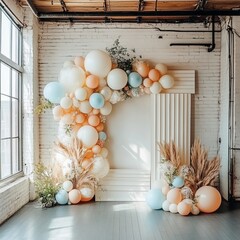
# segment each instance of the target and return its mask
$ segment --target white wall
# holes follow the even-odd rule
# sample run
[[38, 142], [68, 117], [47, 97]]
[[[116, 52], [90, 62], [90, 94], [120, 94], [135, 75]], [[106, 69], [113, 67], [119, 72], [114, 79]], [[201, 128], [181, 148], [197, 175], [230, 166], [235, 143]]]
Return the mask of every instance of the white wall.
[[228, 140], [229, 114], [229, 73], [228, 50], [228, 33], [225, 27], [222, 31], [221, 42], [221, 88], [220, 95], [221, 95], [220, 99], [221, 105], [220, 116], [220, 120], [219, 137], [221, 142], [220, 145], [221, 167], [220, 172], [220, 187], [222, 195], [224, 199], [228, 199], [228, 156], [229, 158], [228, 152], [229, 138]]
[[[211, 42], [211, 33], [194, 33], [160, 32], [155, 29], [155, 27], [166, 29], [193, 29], [203, 29], [202, 24], [184, 24], [182, 25], [158, 24], [86, 24], [76, 23], [72, 24], [68, 23], [40, 23], [39, 48], [39, 66], [40, 94], [42, 94], [43, 88], [48, 82], [57, 80], [59, 72], [65, 60], [72, 59], [77, 55], [86, 55], [91, 49], [104, 49], [111, 46], [115, 39], [119, 36], [121, 44], [129, 49], [135, 48], [137, 53], [142, 55], [144, 59], [150, 60], [154, 63], [161, 62], [165, 63], [172, 69], [193, 69], [197, 70], [196, 79], [196, 94], [193, 98], [192, 121], [192, 138], [199, 137], [204, 145], [209, 148], [209, 153], [210, 157], [217, 154], [218, 150], [219, 115], [220, 67], [220, 34], [216, 33], [216, 48], [213, 52], [208, 53], [206, 47], [170, 47], [169, 44], [176, 42]], [[48, 160], [51, 147], [57, 133], [57, 125], [53, 120], [51, 110], [40, 118], [40, 158], [43, 160]]]

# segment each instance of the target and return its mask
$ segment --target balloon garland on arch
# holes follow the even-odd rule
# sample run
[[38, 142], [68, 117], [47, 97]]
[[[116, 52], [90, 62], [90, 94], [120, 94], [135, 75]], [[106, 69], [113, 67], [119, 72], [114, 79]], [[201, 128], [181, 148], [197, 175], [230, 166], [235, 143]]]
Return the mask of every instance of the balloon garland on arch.
[[[94, 196], [98, 181], [109, 173], [108, 151], [104, 146], [107, 136], [104, 130], [106, 119], [113, 109], [113, 105], [120, 101], [146, 94], [158, 94], [164, 89], [172, 88], [174, 84], [174, 78], [168, 74], [168, 70], [166, 65], [161, 63], [157, 64], [152, 68], [148, 62], [134, 58], [124, 59], [121, 54], [129, 55], [126, 51], [118, 48], [119, 52], [111, 54], [101, 50], [93, 50], [88, 53], [85, 58], [82, 56], [75, 57], [74, 61], [65, 61], [59, 75], [59, 81], [49, 83], [44, 87], [43, 94], [45, 98], [53, 107], [52, 111], [54, 119], [59, 122], [58, 139], [54, 147], [54, 162], [53, 174], [61, 184], [61, 189], [56, 196], [56, 200], [58, 204], [65, 204], [68, 202], [75, 204], [81, 201], [89, 201]], [[119, 42], [117, 42], [117, 47], [119, 47]], [[117, 60], [112, 57], [117, 56]]]

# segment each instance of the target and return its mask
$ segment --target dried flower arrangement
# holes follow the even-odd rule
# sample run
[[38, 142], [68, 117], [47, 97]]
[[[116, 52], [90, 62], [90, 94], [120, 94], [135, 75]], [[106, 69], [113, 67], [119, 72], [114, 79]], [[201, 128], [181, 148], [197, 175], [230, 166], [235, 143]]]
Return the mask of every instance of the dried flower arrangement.
[[186, 187], [190, 188], [193, 194], [202, 186], [215, 186], [218, 179], [220, 168], [220, 160], [218, 156], [214, 157], [212, 160], [208, 160], [208, 155], [207, 151], [201, 144], [199, 139], [196, 139], [191, 149], [191, 158], [190, 165], [186, 165], [181, 162], [179, 151], [175, 143], [173, 142], [169, 143], [163, 143], [159, 144], [159, 149], [161, 153], [161, 164], [160, 169], [166, 182], [170, 185], [172, 184], [174, 177], [179, 175], [184, 178], [185, 186]]
[[69, 163], [69, 169], [71, 169], [69, 173], [63, 175], [62, 169], [61, 168], [59, 173], [59, 169], [56, 169], [55, 175], [61, 176], [62, 179], [69, 180], [73, 183], [73, 189], [82, 187], [80, 186], [87, 183], [89, 185], [95, 190], [97, 186], [97, 180], [95, 176], [90, 171], [92, 166], [94, 162], [92, 158], [84, 164], [84, 160], [88, 151], [87, 149], [83, 147], [81, 141], [75, 137], [72, 141], [72, 144], [68, 145], [64, 145], [63, 143], [59, 142], [55, 142], [54, 149], [54, 151], [59, 153], [63, 155], [66, 159], [70, 160]]

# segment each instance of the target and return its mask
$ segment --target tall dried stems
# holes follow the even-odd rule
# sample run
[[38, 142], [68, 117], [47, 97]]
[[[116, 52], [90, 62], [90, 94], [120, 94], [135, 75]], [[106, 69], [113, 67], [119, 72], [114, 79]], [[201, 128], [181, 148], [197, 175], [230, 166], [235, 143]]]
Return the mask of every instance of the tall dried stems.
[[81, 142], [78, 138], [74, 138], [72, 144], [68, 146], [65, 145], [60, 142], [55, 142], [54, 150], [59, 153], [66, 157], [66, 158], [71, 160], [72, 167], [73, 171], [73, 176], [70, 180], [73, 182], [74, 188], [78, 187], [79, 188], [83, 183], [87, 183], [93, 187], [95, 189], [97, 184], [97, 180], [94, 175], [91, 174], [91, 169], [93, 162], [93, 160], [89, 160], [89, 164], [88, 165], [83, 167], [82, 165], [83, 161], [84, 160], [87, 153], [87, 149], [83, 147]]
[[219, 174], [220, 166], [220, 160], [218, 156], [214, 157], [212, 160], [208, 160], [208, 154], [207, 152], [202, 146], [199, 139], [196, 139], [191, 149], [191, 166], [194, 170], [194, 172], [196, 188], [198, 188], [202, 186], [209, 185], [214, 186], [217, 180]]
[[179, 168], [181, 166], [181, 162], [180, 153], [175, 143], [174, 142], [168, 143], [165, 142], [163, 143], [158, 144], [161, 154], [163, 159], [166, 160], [170, 161], [172, 163], [174, 167]]

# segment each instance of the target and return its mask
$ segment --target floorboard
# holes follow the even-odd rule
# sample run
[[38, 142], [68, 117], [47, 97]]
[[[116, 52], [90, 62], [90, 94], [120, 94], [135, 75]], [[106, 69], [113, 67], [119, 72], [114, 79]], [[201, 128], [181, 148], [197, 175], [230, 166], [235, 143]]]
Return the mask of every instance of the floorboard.
[[173, 214], [162, 211], [153, 211], [147, 206], [145, 202], [92, 202], [84, 204], [67, 206], [59, 206], [47, 209], [42, 209], [38, 207], [36, 203], [29, 203], [20, 210], [12, 217], [0, 226], [0, 239], [3, 240], [80, 240], [207, 240], [236, 240], [240, 239], [240, 207], [230, 208], [225, 203], [216, 213], [210, 214], [201, 214], [198, 216], [190, 216], [184, 217], [177, 214]]

